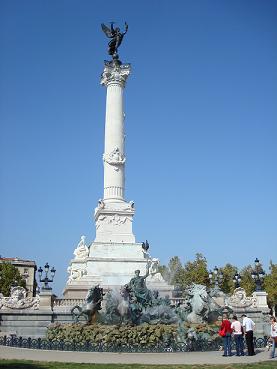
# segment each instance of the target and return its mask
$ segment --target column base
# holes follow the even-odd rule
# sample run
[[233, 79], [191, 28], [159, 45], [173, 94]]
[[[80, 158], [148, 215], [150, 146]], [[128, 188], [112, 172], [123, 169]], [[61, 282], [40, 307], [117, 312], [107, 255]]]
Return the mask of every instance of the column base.
[[135, 237], [132, 231], [132, 223], [135, 210], [133, 202], [120, 201], [116, 201], [100, 200], [98, 206], [95, 210], [95, 215], [94, 215], [96, 226], [96, 235], [95, 242], [122, 243], [135, 243]]

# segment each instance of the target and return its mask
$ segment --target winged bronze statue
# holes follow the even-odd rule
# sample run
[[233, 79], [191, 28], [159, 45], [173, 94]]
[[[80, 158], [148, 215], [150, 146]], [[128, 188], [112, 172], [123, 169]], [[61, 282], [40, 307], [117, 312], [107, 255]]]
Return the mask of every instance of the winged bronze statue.
[[110, 54], [114, 60], [118, 59], [118, 49], [122, 42], [124, 35], [127, 33], [128, 29], [128, 25], [125, 21], [125, 31], [121, 32], [119, 27], [114, 28], [114, 26], [115, 22], [110, 22], [110, 28], [106, 26], [106, 25], [102, 23], [101, 26], [103, 31], [106, 35], [108, 38], [112, 38], [108, 45], [109, 47], [108, 52], [109, 56]]

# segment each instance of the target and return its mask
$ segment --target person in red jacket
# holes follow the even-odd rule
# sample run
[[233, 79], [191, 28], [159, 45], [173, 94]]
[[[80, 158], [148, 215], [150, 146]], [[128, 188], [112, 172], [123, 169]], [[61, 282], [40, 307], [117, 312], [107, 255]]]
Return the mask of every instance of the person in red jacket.
[[228, 319], [228, 318], [227, 314], [223, 314], [223, 318], [222, 323], [220, 329], [223, 333], [222, 338], [223, 336], [224, 352], [223, 356], [232, 356], [231, 349], [231, 336], [232, 332], [231, 323]]

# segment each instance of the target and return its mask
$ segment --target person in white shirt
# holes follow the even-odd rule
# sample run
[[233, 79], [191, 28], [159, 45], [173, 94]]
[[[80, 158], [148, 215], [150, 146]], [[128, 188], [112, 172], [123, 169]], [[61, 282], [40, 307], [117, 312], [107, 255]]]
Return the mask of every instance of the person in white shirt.
[[270, 329], [271, 327], [271, 332], [270, 337], [271, 335], [272, 345], [271, 358], [274, 358], [275, 354], [275, 350], [277, 342], [276, 343], [277, 337], [277, 326], [276, 319], [275, 317], [271, 317], [271, 324]]
[[244, 356], [244, 352], [243, 335], [243, 331], [241, 323], [238, 320], [236, 315], [234, 315], [232, 319], [232, 322], [231, 327], [233, 331], [233, 335], [235, 340], [236, 348], [236, 356]]
[[245, 332], [246, 345], [247, 345], [248, 352], [248, 356], [252, 356], [255, 355], [253, 337], [253, 333], [255, 326], [255, 324], [252, 319], [248, 318], [245, 313], [242, 316], [243, 320], [242, 324]]

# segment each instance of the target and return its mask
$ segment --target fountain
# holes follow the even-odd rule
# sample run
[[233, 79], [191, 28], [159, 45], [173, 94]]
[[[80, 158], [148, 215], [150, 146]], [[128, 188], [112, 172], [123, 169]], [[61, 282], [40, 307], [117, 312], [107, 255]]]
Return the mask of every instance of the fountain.
[[110, 289], [104, 296], [103, 289], [98, 285], [89, 289], [85, 302], [82, 306], [76, 305], [71, 309], [73, 324], [64, 324], [56, 323], [48, 328], [48, 339], [53, 340], [57, 339], [73, 342], [89, 342], [95, 345], [104, 345], [106, 350], [118, 350], [122, 345], [126, 348], [149, 349], [153, 350], [157, 347], [165, 347], [172, 348], [177, 346], [183, 350], [190, 349], [200, 342], [216, 342], [219, 338], [217, 334], [218, 329], [216, 325], [212, 326], [222, 312], [222, 308], [214, 301], [206, 287], [198, 284], [192, 284], [184, 293], [185, 297], [176, 305], [172, 304], [172, 300], [167, 296], [160, 296], [158, 291], [147, 289], [146, 280], [149, 274], [149, 264], [144, 275], [140, 275], [140, 270], [136, 270], [130, 281], [119, 289]]

